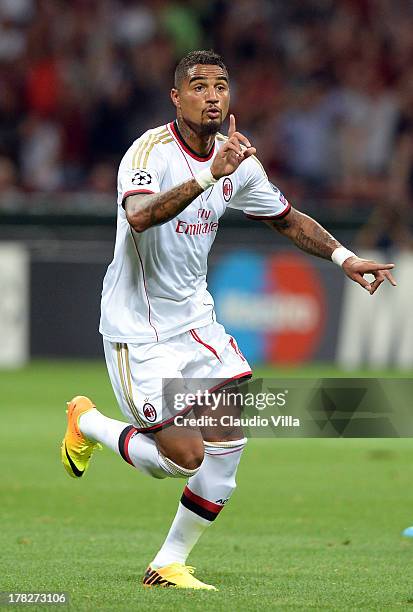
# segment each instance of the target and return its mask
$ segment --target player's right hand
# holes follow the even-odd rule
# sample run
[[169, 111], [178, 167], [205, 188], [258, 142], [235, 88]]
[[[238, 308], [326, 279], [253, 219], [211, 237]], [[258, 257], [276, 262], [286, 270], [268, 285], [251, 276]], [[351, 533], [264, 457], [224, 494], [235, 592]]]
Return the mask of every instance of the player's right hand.
[[236, 131], [235, 116], [231, 114], [227, 140], [217, 153], [210, 168], [212, 175], [217, 179], [232, 174], [244, 160], [257, 152], [244, 135]]

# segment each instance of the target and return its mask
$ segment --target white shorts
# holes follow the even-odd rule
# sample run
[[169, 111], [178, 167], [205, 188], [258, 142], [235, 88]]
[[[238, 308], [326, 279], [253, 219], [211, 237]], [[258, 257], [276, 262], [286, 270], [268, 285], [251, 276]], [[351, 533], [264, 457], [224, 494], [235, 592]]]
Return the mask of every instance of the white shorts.
[[213, 381], [210, 388], [206, 382], [206, 388], [214, 391], [232, 382], [251, 377], [251, 368], [239, 349], [234, 338], [226, 333], [225, 328], [216, 321], [206, 326], [188, 331], [160, 342], [140, 344], [118, 343], [104, 339], [104, 349], [107, 367], [114, 392], [120, 407], [127, 420], [139, 430], [147, 433], [156, 431], [172, 423], [175, 417], [191, 410], [191, 405], [173, 414], [170, 406], [166, 411], [163, 400], [164, 379], [184, 380], [193, 379], [219, 379]]

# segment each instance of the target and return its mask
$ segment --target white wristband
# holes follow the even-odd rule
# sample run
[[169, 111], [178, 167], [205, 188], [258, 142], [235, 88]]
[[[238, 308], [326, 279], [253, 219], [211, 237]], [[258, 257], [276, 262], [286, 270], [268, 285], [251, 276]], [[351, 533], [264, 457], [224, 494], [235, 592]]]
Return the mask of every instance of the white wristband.
[[217, 182], [217, 180], [212, 174], [209, 168], [204, 170], [203, 170], [198, 173], [193, 177], [203, 190], [205, 190], [209, 187]]
[[353, 252], [349, 250], [344, 247], [340, 246], [334, 250], [331, 256], [332, 261], [339, 266], [342, 266], [345, 260], [349, 258], [349, 257], [356, 256]]

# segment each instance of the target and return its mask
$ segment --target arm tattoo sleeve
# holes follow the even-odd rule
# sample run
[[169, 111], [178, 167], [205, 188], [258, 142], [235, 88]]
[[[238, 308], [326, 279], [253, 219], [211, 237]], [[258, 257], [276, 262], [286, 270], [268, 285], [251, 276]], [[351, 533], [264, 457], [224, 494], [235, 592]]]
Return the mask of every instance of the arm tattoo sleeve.
[[279, 221], [273, 221], [268, 224], [282, 234], [286, 236], [298, 247], [302, 250], [310, 254], [326, 259], [330, 259], [333, 251], [341, 245], [335, 238], [316, 221], [310, 217], [294, 209], [293, 208], [288, 216]]
[[128, 220], [130, 224], [136, 231], [140, 232], [153, 226], [165, 223], [175, 217], [203, 192], [203, 190], [194, 178], [167, 191], [149, 195], [134, 195], [130, 196], [126, 199], [125, 208]]

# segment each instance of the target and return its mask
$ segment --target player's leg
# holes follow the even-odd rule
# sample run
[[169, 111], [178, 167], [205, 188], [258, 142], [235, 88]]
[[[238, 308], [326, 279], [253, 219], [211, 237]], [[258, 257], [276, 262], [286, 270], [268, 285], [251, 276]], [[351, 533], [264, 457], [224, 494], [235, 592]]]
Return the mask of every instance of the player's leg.
[[[203, 533], [216, 519], [232, 495], [236, 487], [236, 474], [243, 450], [247, 441], [244, 436], [241, 428], [218, 427], [200, 428], [204, 438], [204, 459], [200, 468], [197, 473], [190, 477], [183, 491], [174, 520], [164, 543], [151, 564], [151, 569], [163, 567], [175, 561], [184, 564], [191, 551]], [[197, 416], [212, 416], [220, 420], [221, 414], [230, 415], [237, 419], [240, 415], [238, 407], [219, 406], [212, 414], [209, 409], [195, 410]]]
[[[204, 461], [197, 473], [190, 478], [183, 492], [177, 513], [164, 543], [148, 569], [152, 572], [158, 568], [158, 572], [171, 563], [177, 562], [184, 565], [189, 554], [205, 530], [212, 524], [228, 501], [236, 487], [235, 476], [246, 441], [240, 428], [214, 427], [201, 429], [204, 437], [205, 451]], [[226, 347], [220, 354], [218, 363], [213, 362], [209, 370], [215, 378], [228, 379], [251, 375], [251, 370], [233, 339], [227, 336], [228, 340]], [[238, 406], [225, 407], [225, 414], [232, 414], [235, 418], [240, 415]], [[209, 416], [208, 409], [203, 408], [196, 410], [197, 416]], [[218, 412], [214, 411], [213, 415], [220, 423], [220, 417], [224, 408], [220, 405]], [[208, 333], [217, 335], [217, 330], [201, 329], [208, 340]], [[205, 370], [201, 368], [198, 376], [205, 376]]]
[[[186, 566], [187, 557], [203, 533], [213, 522], [231, 496], [236, 486], [235, 475], [246, 440], [239, 429], [215, 431], [210, 436], [212, 441], [205, 441], [205, 452], [202, 464], [195, 474], [190, 477], [181, 497], [177, 512], [163, 546], [147, 569], [143, 580], [144, 586], [178, 586], [182, 588], [211, 589], [215, 588], [196, 579], [192, 574], [193, 569]], [[239, 412], [237, 408], [232, 412], [226, 409], [225, 413], [238, 416]], [[175, 428], [174, 434], [183, 435], [182, 428]], [[203, 415], [209, 416], [208, 410]], [[205, 430], [205, 436], [209, 435]], [[220, 413], [218, 408], [218, 419]]]
[[138, 429], [128, 423], [109, 418], [99, 412], [88, 397], [78, 396], [71, 401], [68, 406], [68, 427], [62, 446], [62, 460], [67, 471], [72, 477], [81, 477], [87, 469], [91, 455], [98, 445], [102, 444], [117, 453], [128, 463], [140, 471], [155, 478], [176, 477], [186, 478], [194, 474], [201, 463], [203, 457], [202, 438], [198, 432], [199, 441], [191, 439], [191, 445], [169, 451], [165, 444], [166, 453], [159, 449], [153, 437], [149, 434], [139, 433]]
[[[198, 470], [204, 455], [204, 444], [199, 428], [187, 428], [183, 432], [173, 425], [160, 429], [164, 423], [162, 416], [162, 390], [150, 389], [150, 385], [154, 384], [153, 373], [164, 378], [173, 378], [179, 365], [179, 358], [182, 354], [179, 338], [174, 338], [168, 351], [173, 358], [174, 371], [170, 364], [164, 362], [166, 350], [165, 346], [151, 350], [147, 348], [142, 349], [151, 370], [145, 372], [145, 361], [142, 357], [137, 364], [139, 351], [123, 346], [116, 347], [117, 358], [114, 360], [114, 347], [109, 343], [105, 343], [105, 351], [109, 373], [119, 405], [128, 419], [138, 425], [151, 425], [143, 430], [126, 423], [108, 418], [100, 413], [88, 399], [89, 407], [79, 416], [79, 430], [84, 438], [90, 441], [99, 441], [118, 453], [130, 464], [156, 477], [170, 476], [186, 478], [193, 476]], [[214, 590], [213, 586], [201, 582], [194, 577], [190, 568], [178, 563], [172, 563], [158, 571], [149, 567], [144, 580], [145, 586], [171, 586], [181, 588]], [[156, 358], [156, 350], [160, 351], [159, 359]], [[141, 380], [146, 381], [146, 386], [141, 384]], [[139, 371], [139, 382], [135, 375]], [[153, 405], [147, 401], [150, 396]], [[137, 409], [137, 402], [142, 409]]]
[[[192, 431], [190, 438], [181, 441], [181, 445], [164, 442], [162, 448], [158, 448], [153, 436], [146, 434], [147, 428], [157, 425], [156, 421], [162, 421], [162, 410], [145, 401], [146, 394], [152, 397], [161, 396], [161, 390], [155, 387], [159, 384], [153, 377], [153, 371], [166, 371], [168, 375], [172, 376], [162, 352], [158, 357], [152, 352], [149, 360], [141, 359], [140, 354], [151, 349], [131, 350], [131, 356], [127, 346], [104, 341], [105, 356], [112, 385], [120, 407], [129, 421], [124, 422], [109, 418], [102, 414], [88, 398], [80, 396], [73, 399], [68, 408], [68, 426], [62, 446], [62, 460], [66, 469], [71, 476], [78, 477], [82, 476], [88, 465], [91, 456], [98, 443], [105, 445], [121, 456], [124, 460], [144, 473], [157, 478], [163, 478], [167, 476], [187, 478], [196, 473], [203, 458], [203, 449], [202, 438], [199, 431]], [[137, 368], [142, 378], [141, 384], [137, 385], [133, 370]], [[148, 361], [152, 376], [146, 371]], [[135, 401], [142, 407], [139, 409]], [[155, 418], [150, 414], [151, 410]]]

